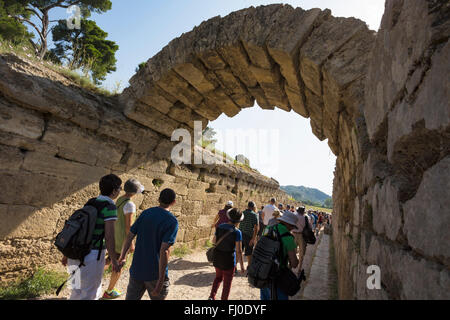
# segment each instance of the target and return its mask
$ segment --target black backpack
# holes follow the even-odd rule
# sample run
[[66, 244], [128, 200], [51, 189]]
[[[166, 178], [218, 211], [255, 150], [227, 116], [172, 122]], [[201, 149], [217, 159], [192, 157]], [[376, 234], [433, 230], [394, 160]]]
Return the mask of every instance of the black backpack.
[[[61, 232], [57, 235], [54, 243], [58, 250], [64, 254], [68, 258], [76, 260], [80, 260], [80, 267], [84, 265], [84, 257], [89, 254], [94, 244], [92, 243], [94, 230], [99, 211], [100, 213], [105, 208], [108, 202], [102, 202], [96, 201], [96, 198], [92, 198], [87, 202], [83, 208], [75, 211], [66, 222]], [[100, 260], [101, 252], [103, 248], [103, 244], [104, 232], [100, 239], [95, 244], [101, 241], [101, 244], [97, 260]]]
[[316, 241], [316, 238], [309, 222], [308, 218], [305, 215], [305, 226], [302, 232], [302, 235], [304, 240], [307, 244], [311, 244], [314, 245]]
[[282, 259], [288, 259], [282, 257], [282, 247], [281, 238], [293, 235], [289, 232], [280, 235], [278, 231], [273, 226], [268, 228], [268, 233], [262, 236], [260, 240], [257, 243], [253, 251], [250, 267], [248, 267], [248, 280], [251, 285], [257, 288], [264, 288], [269, 286], [280, 274], [280, 266], [282, 263]]

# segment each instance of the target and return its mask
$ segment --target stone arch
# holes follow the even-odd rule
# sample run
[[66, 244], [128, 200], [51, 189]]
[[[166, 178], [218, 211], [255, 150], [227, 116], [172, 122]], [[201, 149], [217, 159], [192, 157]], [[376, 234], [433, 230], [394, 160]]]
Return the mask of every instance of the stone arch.
[[339, 155], [339, 138], [346, 139], [351, 133], [354, 118], [360, 116], [360, 110], [363, 103], [363, 81], [365, 77], [368, 59], [376, 34], [369, 30], [364, 22], [351, 18], [333, 18], [329, 10], [314, 9], [307, 11], [287, 5], [268, 5], [234, 12], [224, 18], [216, 17], [204, 22], [193, 30], [173, 40], [157, 54], [130, 80], [130, 85], [121, 96], [125, 105], [124, 112], [128, 117], [166, 135], [170, 134], [168, 128], [160, 128], [151, 122], [166, 120], [167, 127], [181, 125], [192, 129], [194, 120], [211, 121], [223, 113], [230, 117], [234, 116], [243, 108], [253, 107], [255, 101], [264, 109], [279, 108], [288, 111], [293, 110], [304, 117], [310, 118], [313, 132], [320, 140], [328, 139], [328, 143], [334, 154]]
[[[73, 209], [80, 207], [88, 197], [97, 195], [98, 178], [113, 171], [124, 179], [137, 175], [151, 190], [151, 194], [139, 199], [141, 209], [156, 205], [159, 188], [170, 186], [176, 191], [180, 201], [173, 211], [178, 215], [181, 228], [178, 238], [186, 244], [210, 236], [209, 218], [219, 206], [230, 199], [242, 207], [249, 196], [242, 189], [254, 183], [257, 191], [256, 200], [262, 202], [272, 195], [287, 201], [277, 182], [258, 173], [224, 163], [217, 166], [217, 175], [206, 165], [177, 166], [168, 161], [173, 144], [169, 138], [175, 128], [193, 129], [193, 120], [200, 120], [204, 125], [223, 113], [233, 117], [242, 108], [253, 106], [255, 100], [262, 108], [292, 110], [311, 119], [312, 132], [321, 140], [328, 139], [329, 146], [337, 158], [333, 188], [333, 237], [336, 251], [340, 299], [449, 299], [448, 283], [450, 278], [449, 199], [449, 93], [447, 85], [450, 64], [448, 4], [444, 1], [387, 0], [385, 13], [377, 35], [358, 20], [331, 17], [329, 10], [305, 10], [284, 5], [274, 5], [245, 9], [226, 16], [213, 18], [171, 42], [130, 80], [130, 85], [119, 98], [106, 98], [80, 88], [63, 76], [39, 64], [12, 55], [0, 54], [0, 257], [0, 280], [14, 277], [38, 265], [56, 263], [59, 257], [52, 241]], [[382, 270], [381, 290], [366, 289], [367, 266], [377, 264]], [[215, 184], [214, 193], [208, 193], [211, 183]]]
[[[130, 80], [130, 85], [120, 97], [127, 117], [168, 137], [173, 129], [182, 127], [191, 131], [195, 120], [200, 120], [204, 125], [224, 114], [233, 118], [241, 109], [254, 106], [255, 102], [263, 109], [279, 108], [286, 111], [293, 111], [310, 120], [312, 131], [320, 141], [328, 139], [328, 146], [337, 157], [335, 173], [333, 196], [336, 234], [343, 235], [353, 219], [358, 186], [357, 174], [366, 158], [370, 143], [368, 137], [364, 113], [365, 84], [371, 52], [376, 39], [376, 33], [368, 29], [366, 24], [358, 19], [332, 17], [330, 10], [311, 9], [307, 11], [282, 4], [247, 8], [222, 17], [215, 17], [173, 40], [141, 68]], [[354, 289], [350, 271], [351, 250], [344, 248], [339, 261], [340, 295], [350, 297]], [[240, 181], [236, 180], [231, 192], [236, 195]], [[338, 241], [348, 243], [341, 235]], [[160, 128], [161, 121], [167, 126]]]

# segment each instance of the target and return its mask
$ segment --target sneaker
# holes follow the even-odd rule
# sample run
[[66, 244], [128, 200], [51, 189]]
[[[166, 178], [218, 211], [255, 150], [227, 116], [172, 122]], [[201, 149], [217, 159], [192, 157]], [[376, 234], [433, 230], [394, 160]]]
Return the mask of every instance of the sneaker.
[[105, 291], [103, 296], [102, 299], [103, 300], [110, 300], [115, 299], [121, 296], [122, 294], [121, 292], [116, 289], [111, 290], [113, 291]]

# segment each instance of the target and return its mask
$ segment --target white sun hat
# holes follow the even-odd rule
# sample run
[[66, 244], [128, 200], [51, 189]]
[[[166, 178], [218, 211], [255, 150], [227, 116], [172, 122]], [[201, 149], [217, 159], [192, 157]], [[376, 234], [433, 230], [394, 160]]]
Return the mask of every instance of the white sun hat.
[[289, 211], [286, 211], [282, 216], [277, 218], [277, 220], [286, 222], [287, 223], [293, 226], [296, 226], [298, 221], [298, 216], [293, 213]]

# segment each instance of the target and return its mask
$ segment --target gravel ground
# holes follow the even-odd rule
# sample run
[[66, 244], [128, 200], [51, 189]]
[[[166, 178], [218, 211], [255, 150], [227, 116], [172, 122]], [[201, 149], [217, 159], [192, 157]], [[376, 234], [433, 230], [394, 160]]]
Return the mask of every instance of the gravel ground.
[[[207, 262], [205, 250], [198, 250], [182, 258], [172, 257], [169, 263], [169, 276], [171, 283], [167, 300], [207, 300], [209, 296], [212, 285], [215, 275], [215, 270], [211, 263]], [[249, 285], [246, 277], [239, 274], [234, 277], [229, 298], [231, 300], [259, 300], [260, 294], [259, 289], [253, 288]], [[315, 253], [319, 240], [319, 238], [315, 245], [307, 247], [303, 265], [307, 278], [309, 276]], [[116, 286], [117, 289], [121, 291], [123, 295], [115, 300], [124, 300], [127, 287], [129, 280], [129, 269], [123, 271], [123, 273]], [[58, 297], [50, 295], [40, 299], [67, 299], [70, 295], [70, 289], [66, 287]], [[102, 281], [103, 290], [105, 290], [109, 282], [109, 275]], [[302, 299], [303, 289], [291, 300], [297, 300]], [[222, 284], [217, 293], [217, 298], [221, 298]], [[142, 299], [149, 300], [148, 294], [146, 292]], [[247, 262], [243, 263], [247, 268]], [[305, 285], [309, 284], [306, 281]]]

